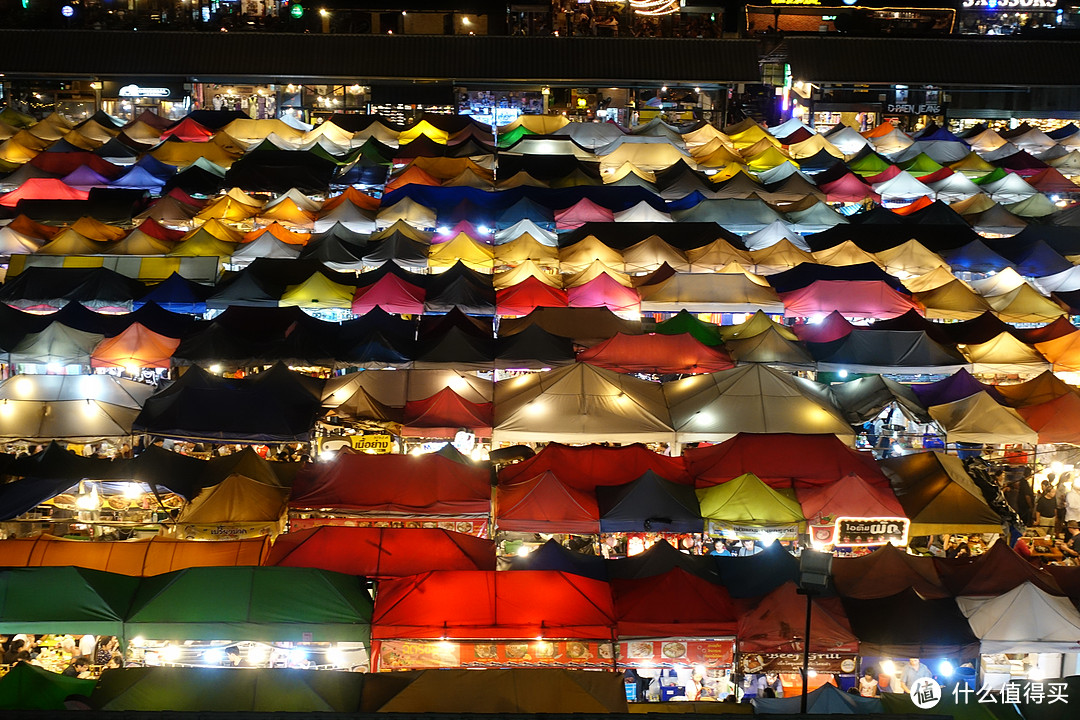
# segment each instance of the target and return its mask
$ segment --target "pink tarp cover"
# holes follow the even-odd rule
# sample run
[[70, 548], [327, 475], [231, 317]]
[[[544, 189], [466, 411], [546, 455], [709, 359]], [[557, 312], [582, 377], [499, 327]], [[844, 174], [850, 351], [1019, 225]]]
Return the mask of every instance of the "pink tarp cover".
[[803, 509], [804, 516], [812, 521], [825, 516], [870, 518], [889, 517], [905, 517], [903, 510], [891, 488], [887, 486], [873, 486], [854, 474], [850, 474], [833, 483], [817, 487], [796, 489], [796, 496]]
[[598, 205], [587, 198], [583, 198], [572, 206], [555, 212], [556, 230], [569, 230], [577, 228], [587, 222], [614, 222], [614, 213], [610, 210]]
[[567, 291], [552, 287], [533, 277], [528, 277], [524, 281], [509, 287], [496, 291], [496, 311], [498, 315], [508, 315], [523, 316], [528, 314], [538, 307], [568, 307]]
[[623, 286], [610, 276], [605, 273], [599, 275], [581, 286], [570, 288], [567, 292], [569, 307], [605, 307], [614, 312], [638, 312], [640, 308], [640, 299], [637, 293], [633, 289]]
[[843, 316], [882, 319], [897, 317], [913, 309], [921, 313], [923, 308], [882, 281], [818, 280], [806, 287], [779, 295], [785, 307], [785, 315], [789, 317], [809, 317], [826, 314], [834, 310], [839, 311]]
[[365, 314], [378, 306], [388, 313], [407, 314], [423, 314], [426, 293], [425, 289], [411, 284], [389, 272], [370, 286], [356, 288], [351, 310], [355, 314]]

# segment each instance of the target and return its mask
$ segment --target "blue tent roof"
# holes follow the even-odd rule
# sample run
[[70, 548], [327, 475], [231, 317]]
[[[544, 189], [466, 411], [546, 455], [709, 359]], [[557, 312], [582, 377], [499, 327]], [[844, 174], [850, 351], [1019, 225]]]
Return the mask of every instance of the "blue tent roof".
[[749, 557], [710, 556], [719, 569], [722, 584], [727, 588], [732, 597], [740, 598], [765, 596], [786, 582], [797, 582], [799, 574], [799, 561], [778, 543], [774, 543], [761, 552]]
[[1015, 236], [1010, 238], [990, 239], [984, 243], [991, 249], [1015, 264], [1017, 272], [1024, 276], [1041, 277], [1071, 269], [1073, 265], [1044, 241], [1034, 238], [1023, 238], [1019, 240]]
[[596, 493], [600, 515], [600, 532], [650, 532], [701, 533], [703, 526], [699, 504], [693, 487], [670, 482], [649, 470], [632, 482], [622, 485], [597, 487]]
[[128, 172], [114, 180], [109, 184], [113, 187], [141, 189], [159, 192], [165, 184], [167, 179], [153, 175], [149, 170], [138, 166], [133, 166]]
[[155, 303], [163, 309], [171, 312], [198, 315], [205, 313], [207, 309], [206, 299], [215, 291], [213, 287], [202, 285], [189, 280], [174, 272], [168, 278], [152, 288], [148, 293], [133, 303], [133, 307], [137, 309], [148, 303]]
[[[843, 692], [833, 685], [826, 684], [809, 693], [807, 697], [807, 714], [845, 715], [870, 715], [884, 712], [882, 702], [879, 698], [866, 698]], [[781, 714], [798, 715], [801, 710], [801, 695], [792, 697], [776, 698], [757, 698], [752, 702], [756, 714]]]
[[518, 557], [511, 560], [511, 567], [515, 570], [549, 570], [565, 572], [606, 582], [608, 578], [605, 560], [600, 556], [580, 554], [564, 547], [553, 539], [524, 557]]
[[145, 170], [154, 176], [162, 179], [167, 180], [177, 173], [177, 168], [162, 162], [158, 160], [151, 155], [147, 154], [142, 157], [134, 166]]
[[938, 252], [954, 271], [962, 271], [976, 273], [998, 272], [1012, 266], [1011, 262], [997, 253], [980, 240], [974, 240], [954, 250], [943, 250]]
[[503, 210], [496, 216], [496, 229], [503, 229], [508, 228], [520, 221], [526, 219], [530, 220], [539, 226], [550, 230], [554, 230], [554, 216], [552, 210], [543, 206], [528, 198], [523, 197]]

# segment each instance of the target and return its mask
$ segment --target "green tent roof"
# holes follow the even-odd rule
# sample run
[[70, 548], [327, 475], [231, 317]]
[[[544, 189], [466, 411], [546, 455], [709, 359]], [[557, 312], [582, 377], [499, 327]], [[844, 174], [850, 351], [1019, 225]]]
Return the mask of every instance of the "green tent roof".
[[992, 183], [1007, 177], [1009, 173], [1005, 169], [998, 167], [991, 172], [978, 178], [974, 178], [972, 181], [977, 185], [984, 185]]
[[500, 147], [507, 147], [512, 145], [525, 136], [535, 134], [535, 133], [529, 130], [522, 125], [520, 125], [512, 130], [502, 134], [499, 137], [498, 143]]
[[358, 709], [365, 675], [357, 673], [279, 669], [144, 667], [110, 671], [103, 674], [91, 700], [92, 708], [104, 710], [194, 712], [201, 711], [236, 712], [354, 712]]
[[943, 166], [924, 153], [921, 153], [909, 160], [899, 163], [899, 166], [913, 176], [919, 178], [941, 170]]
[[848, 168], [853, 172], [863, 177], [867, 177], [879, 174], [889, 168], [891, 164], [888, 160], [876, 153], [869, 152], [865, 155], [848, 163]]
[[0, 633], [60, 633], [110, 635], [122, 635], [122, 622], [139, 582], [138, 578], [82, 568], [66, 567], [15, 568], [0, 571]]
[[721, 484], [696, 490], [703, 518], [721, 523], [762, 527], [791, 525], [805, 521], [801, 507], [797, 500], [771, 488], [756, 476], [749, 472]]
[[337, 641], [369, 641], [373, 603], [363, 580], [353, 576], [310, 568], [276, 567], [198, 567], [142, 579], [123, 628], [125, 637], [143, 636], [149, 639], [176, 640], [292, 641], [332, 642]]
[[704, 321], [685, 310], [680, 310], [676, 315], [656, 325], [655, 332], [667, 335], [676, 335], [688, 333], [704, 345], [711, 346], [721, 345], [723, 342], [718, 325]]
[[82, 679], [64, 676], [24, 662], [16, 665], [6, 674], [0, 678], [0, 710], [64, 710], [64, 699], [73, 694], [88, 695], [94, 690], [96, 679]]

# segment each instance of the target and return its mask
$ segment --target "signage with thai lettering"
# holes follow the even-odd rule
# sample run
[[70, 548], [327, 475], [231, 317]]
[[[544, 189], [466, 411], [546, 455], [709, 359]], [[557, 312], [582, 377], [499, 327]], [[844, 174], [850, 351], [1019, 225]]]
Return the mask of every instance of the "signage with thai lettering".
[[891, 544], [906, 545], [908, 536], [909, 520], [905, 518], [859, 518], [841, 517], [836, 520], [836, 528], [834, 542], [835, 546], [869, 546]]

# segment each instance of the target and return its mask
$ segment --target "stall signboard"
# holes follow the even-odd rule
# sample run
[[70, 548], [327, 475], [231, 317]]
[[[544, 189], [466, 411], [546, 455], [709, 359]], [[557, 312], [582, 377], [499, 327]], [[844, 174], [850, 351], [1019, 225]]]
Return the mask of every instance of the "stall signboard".
[[391, 454], [395, 446], [393, 437], [389, 434], [359, 434], [355, 435], [341, 435], [321, 436], [317, 438], [318, 450], [321, 453], [325, 451], [337, 451], [344, 447], [349, 447], [353, 449], [372, 454]]
[[799, 528], [797, 524], [778, 526], [755, 526], [729, 523], [718, 520], [707, 520], [707, 533], [714, 536], [721, 536], [728, 539], [751, 540], [760, 540], [770, 542], [776, 540], [796, 540], [799, 534]]
[[660, 640], [644, 640], [620, 642], [618, 646], [618, 666], [624, 668], [653, 667], [675, 667], [691, 665], [709, 668], [723, 668], [732, 667], [734, 660], [734, 639], [708, 639], [669, 638]]
[[108, 98], [138, 99], [157, 100], [179, 100], [186, 95], [183, 83], [178, 83], [173, 80], [165, 79], [158, 80], [150, 79], [141, 79], [137, 82], [129, 81], [113, 81], [107, 80], [102, 82], [101, 97]]
[[207, 524], [178, 524], [172, 533], [172, 537], [187, 540], [236, 540], [278, 534], [281, 530], [281, 523], [277, 521], [270, 522]]
[[[799, 673], [802, 668], [803, 656], [801, 652], [793, 653], [757, 653], [739, 654], [739, 667], [742, 673]], [[856, 669], [856, 655], [843, 653], [810, 653], [808, 667], [818, 673], [831, 674], [853, 674]]]
[[380, 516], [376, 517], [340, 517], [290, 517], [289, 522], [290, 531], [294, 531], [324, 526], [367, 527], [411, 528], [437, 528], [471, 535], [483, 538], [487, 537], [488, 519], [409, 518]]
[[906, 518], [889, 517], [885, 518], [866, 518], [838, 517], [835, 522], [835, 534], [833, 544], [839, 547], [860, 546], [878, 546], [888, 544], [903, 546], [907, 544], [908, 532], [910, 521]]
[[376, 671], [446, 668], [507, 668], [530, 667], [593, 669], [611, 669], [615, 668], [614, 649], [612, 642], [581, 640], [486, 641], [385, 640], [377, 642], [376, 655]]
[[1057, 0], [963, 0], [960, 6], [964, 9], [977, 9], [991, 11], [1026, 10], [1053, 9], [1057, 7]]

